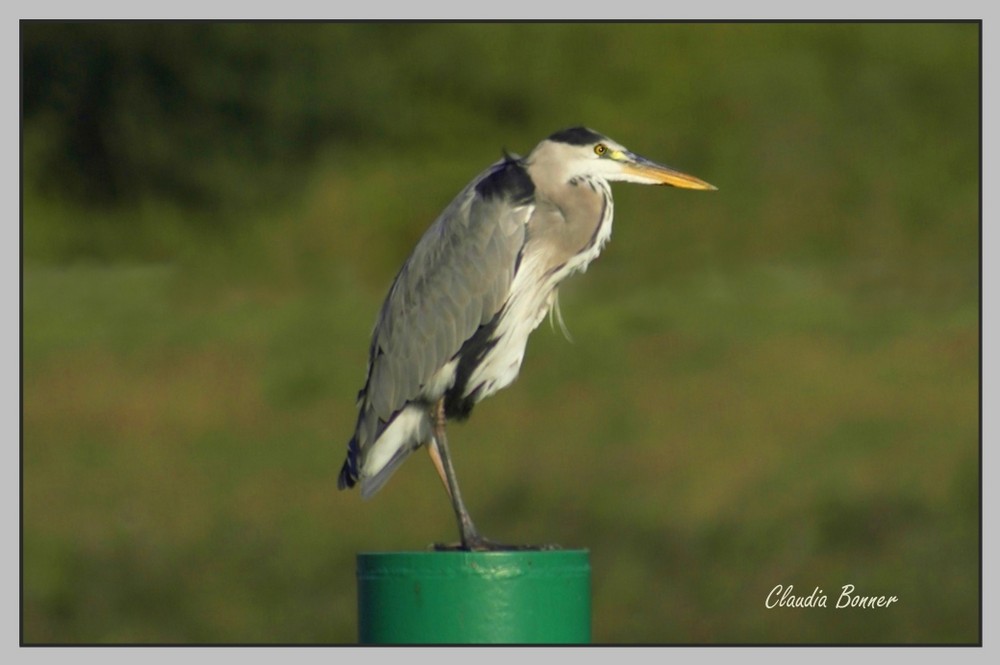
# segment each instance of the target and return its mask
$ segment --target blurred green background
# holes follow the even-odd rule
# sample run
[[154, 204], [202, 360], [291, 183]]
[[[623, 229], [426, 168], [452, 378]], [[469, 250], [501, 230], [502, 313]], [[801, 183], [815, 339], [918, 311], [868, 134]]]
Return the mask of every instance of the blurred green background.
[[[336, 489], [376, 311], [395, 272], [425, 228], [468, 180], [507, 149], [524, 154], [554, 130], [580, 123], [720, 187], [712, 193], [617, 185], [614, 239], [590, 270], [565, 284], [562, 308], [574, 343], [543, 325], [532, 338], [520, 379], [450, 433], [470, 510], [487, 536], [588, 548], [592, 552], [594, 640], [611, 643], [967, 643], [979, 641], [979, 24], [343, 24], [21, 23], [23, 131], [23, 640], [32, 643], [350, 643], [356, 638], [354, 556], [359, 551], [415, 549], [456, 537], [453, 516], [431, 464], [417, 454], [371, 502]], [[765, 597], [779, 583], [807, 596], [818, 586], [829, 596], [829, 609], [765, 609]], [[845, 583], [868, 595], [897, 595], [899, 602], [884, 610], [832, 609]]]

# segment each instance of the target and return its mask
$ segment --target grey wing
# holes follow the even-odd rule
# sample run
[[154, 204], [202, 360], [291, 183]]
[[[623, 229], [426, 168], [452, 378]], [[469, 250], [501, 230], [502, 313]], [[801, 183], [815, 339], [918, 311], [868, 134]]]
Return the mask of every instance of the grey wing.
[[[513, 178], [527, 177], [518, 163], [508, 159], [493, 166], [472, 182], [427, 230], [398, 274], [381, 309], [372, 337], [367, 383], [360, 396], [358, 427], [355, 436], [363, 466], [366, 449], [375, 443], [388, 424], [409, 403], [419, 401], [428, 405], [441, 397], [447, 386], [449, 366], [465, 341], [500, 310], [506, 299], [525, 237], [525, 224], [534, 206], [525, 187], [510, 189], [508, 182], [494, 180], [511, 177], [506, 170], [521, 169]], [[423, 440], [409, 443], [417, 447]]]

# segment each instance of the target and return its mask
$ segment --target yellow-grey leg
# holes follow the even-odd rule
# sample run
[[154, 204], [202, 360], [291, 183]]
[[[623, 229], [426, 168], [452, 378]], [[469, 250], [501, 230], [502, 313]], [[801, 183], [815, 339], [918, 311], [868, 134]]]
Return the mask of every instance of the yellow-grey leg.
[[427, 445], [428, 452], [446, 492], [449, 494], [449, 498], [451, 498], [451, 491], [444, 468], [440, 453], [437, 446], [436, 440], [432, 437]]
[[449, 496], [457, 519], [461, 540], [458, 545], [434, 545], [437, 550], [452, 550], [459, 549], [468, 551], [558, 549], [558, 545], [546, 545], [538, 546], [501, 544], [482, 537], [474, 525], [461, 497], [456, 475], [450, 457], [445, 430], [446, 420], [444, 408], [443, 398], [432, 408], [433, 436], [428, 445], [428, 451]]
[[463, 502], [448, 448], [445, 430], [446, 422], [443, 398], [434, 406], [432, 415], [434, 434], [434, 440], [430, 447], [430, 453], [449, 493], [458, 524], [461, 540], [461, 548], [466, 550], [481, 549], [489, 549], [489, 543], [480, 536]]

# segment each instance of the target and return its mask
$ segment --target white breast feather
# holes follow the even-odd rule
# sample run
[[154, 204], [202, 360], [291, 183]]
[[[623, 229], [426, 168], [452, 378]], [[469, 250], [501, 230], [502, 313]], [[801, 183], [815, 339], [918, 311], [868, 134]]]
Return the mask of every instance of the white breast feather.
[[[513, 280], [503, 316], [499, 322], [496, 333], [497, 343], [471, 375], [466, 387], [467, 395], [481, 385], [480, 400], [511, 384], [517, 376], [525, 353], [528, 338], [549, 312], [556, 300], [558, 285], [573, 273], [585, 271], [587, 267], [599, 254], [610, 238], [612, 227], [613, 210], [609, 195], [609, 202], [593, 243], [584, 251], [574, 256], [558, 270], [546, 276], [546, 265], [538, 254], [526, 253]], [[607, 183], [600, 183], [604, 188], [608, 189]]]

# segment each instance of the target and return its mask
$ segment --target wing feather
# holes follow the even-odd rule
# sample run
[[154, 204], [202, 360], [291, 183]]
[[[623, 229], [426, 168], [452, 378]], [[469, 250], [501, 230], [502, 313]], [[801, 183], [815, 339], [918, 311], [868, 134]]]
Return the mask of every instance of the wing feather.
[[[440, 398], [448, 386], [440, 383], [438, 374], [482, 325], [491, 320], [506, 302], [518, 257], [525, 240], [526, 222], [533, 209], [530, 184], [522, 165], [516, 160], [506, 159], [491, 166], [464, 189], [424, 234], [395, 278], [379, 314], [373, 332], [366, 386], [361, 393], [354, 448], [363, 468], [367, 452], [408, 404], [421, 403], [427, 406]], [[426, 436], [426, 426], [413, 426], [413, 436]], [[404, 457], [406, 445], [417, 448], [424, 440], [401, 442]], [[361, 470], [361, 476], [379, 473], [380, 469]], [[390, 473], [401, 459], [383, 469]], [[378, 478], [379, 487], [386, 478]]]

